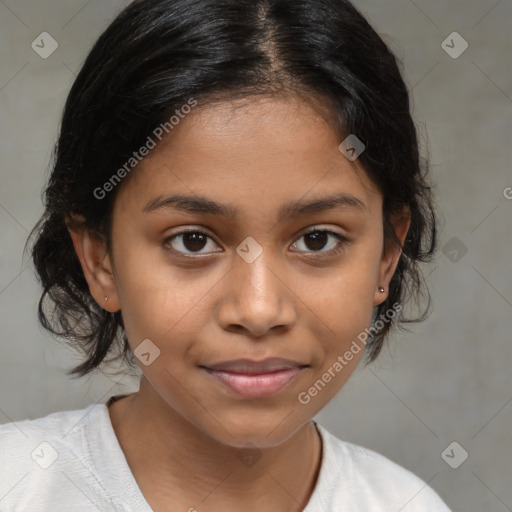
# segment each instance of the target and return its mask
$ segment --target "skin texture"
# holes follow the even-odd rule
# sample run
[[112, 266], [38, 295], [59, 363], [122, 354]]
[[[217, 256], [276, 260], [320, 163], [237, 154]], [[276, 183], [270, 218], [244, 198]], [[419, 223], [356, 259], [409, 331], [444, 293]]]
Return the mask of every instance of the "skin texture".
[[[105, 244], [83, 229], [69, 230], [93, 298], [110, 312], [121, 309], [132, 351], [145, 339], [150, 339], [161, 352], [150, 366], [140, 365], [144, 375], [138, 392], [116, 401], [110, 408], [111, 422], [142, 493], [154, 510], [190, 510], [298, 511], [304, 508], [314, 488], [321, 462], [321, 442], [311, 418], [333, 398], [352, 374], [364, 351], [359, 351], [307, 405], [298, 401], [299, 392], [307, 391], [371, 323], [372, 309], [387, 298], [377, 287], [388, 288], [401, 252], [395, 248], [383, 251], [382, 195], [357, 162], [350, 162], [338, 149], [341, 140], [326, 116], [297, 98], [267, 98], [223, 102], [193, 110], [171, 133], [122, 183], [114, 206], [112, 230], [112, 254], [108, 254]], [[250, 399], [237, 395], [198, 367], [236, 358], [262, 359], [279, 356], [308, 365], [287, 387], [271, 397]], [[207, 197], [240, 210], [232, 220], [205, 213], [179, 212], [166, 207], [145, 214], [144, 206], [156, 197], [178, 193]], [[276, 218], [279, 207], [289, 202], [323, 197], [340, 191], [358, 197], [366, 206], [365, 211], [343, 208], [312, 212], [300, 217]], [[250, 264], [235, 249], [248, 237], [252, 237], [264, 251]], [[194, 228], [209, 235], [202, 245], [190, 245], [181, 236], [165, 241], [185, 228]], [[349, 240], [344, 244], [332, 235], [316, 246], [303, 233], [314, 228], [336, 232]], [[406, 214], [393, 218], [396, 233], [403, 243], [410, 223]], [[250, 446], [262, 457], [251, 467], [243, 464], [239, 455]]]

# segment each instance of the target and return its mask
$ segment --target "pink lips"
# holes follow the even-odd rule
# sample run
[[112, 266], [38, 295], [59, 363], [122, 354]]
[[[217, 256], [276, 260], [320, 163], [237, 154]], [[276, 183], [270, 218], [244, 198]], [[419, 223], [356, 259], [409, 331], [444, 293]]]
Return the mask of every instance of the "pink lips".
[[241, 359], [214, 364], [207, 367], [202, 366], [210, 375], [228, 387], [237, 394], [250, 398], [258, 398], [270, 396], [278, 392], [291, 382], [306, 366], [293, 361], [277, 358], [274, 358], [261, 361], [253, 361], [246, 359]]

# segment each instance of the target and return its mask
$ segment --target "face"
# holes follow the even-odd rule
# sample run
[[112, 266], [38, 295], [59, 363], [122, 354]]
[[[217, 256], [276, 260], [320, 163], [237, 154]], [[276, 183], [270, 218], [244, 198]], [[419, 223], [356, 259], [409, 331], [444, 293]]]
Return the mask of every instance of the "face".
[[[139, 364], [153, 392], [164, 406], [210, 437], [228, 445], [269, 447], [283, 442], [309, 421], [341, 388], [359, 363], [365, 344], [353, 345], [359, 334], [370, 326], [373, 307], [386, 299], [378, 290], [380, 284], [387, 289], [400, 253], [383, 251], [382, 195], [357, 162], [351, 162], [337, 149], [341, 141], [332, 126], [314, 110], [300, 100], [267, 98], [217, 104], [194, 110], [181, 121], [169, 138], [143, 160], [121, 186], [113, 210], [112, 253], [107, 262], [113, 278], [111, 285], [91, 284], [91, 290], [103, 307], [103, 295], [109, 296], [109, 308], [121, 309], [130, 346], [142, 359]], [[178, 202], [170, 198], [178, 195], [187, 197]], [[336, 197], [330, 204], [318, 201]]]

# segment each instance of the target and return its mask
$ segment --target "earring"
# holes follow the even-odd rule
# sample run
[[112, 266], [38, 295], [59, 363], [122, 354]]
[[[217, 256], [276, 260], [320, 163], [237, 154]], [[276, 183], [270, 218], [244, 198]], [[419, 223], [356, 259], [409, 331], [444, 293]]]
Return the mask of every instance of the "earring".
[[105, 295], [104, 299], [106, 303], [108, 300], [108, 299]]
[[381, 293], [385, 292], [385, 288], [381, 286], [380, 285], [378, 289]]

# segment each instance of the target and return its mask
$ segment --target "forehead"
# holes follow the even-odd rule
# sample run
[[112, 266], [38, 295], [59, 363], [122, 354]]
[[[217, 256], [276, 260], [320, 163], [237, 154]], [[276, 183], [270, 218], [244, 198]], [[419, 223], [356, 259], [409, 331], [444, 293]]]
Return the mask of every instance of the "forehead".
[[221, 204], [238, 205], [237, 211], [255, 209], [283, 213], [283, 205], [295, 200], [331, 196], [338, 192], [352, 195], [365, 204], [369, 213], [381, 208], [381, 196], [377, 188], [357, 161], [351, 162], [339, 150], [340, 136], [331, 120], [332, 114], [318, 104], [310, 104], [298, 98], [281, 98], [259, 97], [227, 102], [219, 102], [197, 107], [181, 119], [164, 140], [137, 166], [119, 192], [118, 201], [131, 209], [137, 207], [140, 212], [153, 200], [177, 193], [207, 197]]

